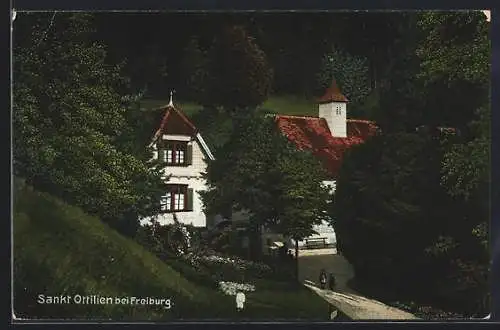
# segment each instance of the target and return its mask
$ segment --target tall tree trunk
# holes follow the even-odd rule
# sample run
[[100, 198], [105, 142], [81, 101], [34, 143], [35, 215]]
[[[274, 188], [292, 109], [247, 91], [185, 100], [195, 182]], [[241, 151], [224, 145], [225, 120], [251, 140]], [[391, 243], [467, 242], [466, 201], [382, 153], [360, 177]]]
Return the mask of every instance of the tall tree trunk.
[[261, 226], [259, 225], [251, 225], [250, 235], [251, 239], [250, 240], [251, 260], [259, 260], [261, 256], [262, 252], [262, 247]]

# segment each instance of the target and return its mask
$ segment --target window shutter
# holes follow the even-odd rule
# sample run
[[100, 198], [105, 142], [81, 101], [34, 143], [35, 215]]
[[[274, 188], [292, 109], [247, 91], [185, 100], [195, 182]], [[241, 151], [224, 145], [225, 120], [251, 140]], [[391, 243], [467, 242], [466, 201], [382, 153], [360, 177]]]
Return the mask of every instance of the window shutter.
[[188, 188], [187, 191], [186, 202], [187, 200], [187, 210], [189, 211], [193, 211], [193, 190], [192, 188]]
[[188, 144], [187, 146], [186, 153], [185, 158], [186, 156], [185, 163], [187, 165], [192, 165], [193, 153], [193, 148], [192, 144]]
[[160, 160], [162, 163], [166, 163], [167, 162], [166, 159], [167, 150], [165, 149], [161, 149], [160, 152], [160, 158], [161, 156]]

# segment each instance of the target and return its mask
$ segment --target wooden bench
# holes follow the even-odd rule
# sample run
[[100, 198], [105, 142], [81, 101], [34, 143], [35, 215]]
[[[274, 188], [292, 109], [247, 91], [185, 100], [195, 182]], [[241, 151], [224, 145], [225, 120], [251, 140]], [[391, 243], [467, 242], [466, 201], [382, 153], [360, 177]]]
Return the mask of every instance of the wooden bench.
[[327, 238], [325, 237], [319, 237], [317, 238], [307, 238], [305, 239], [306, 247], [309, 248], [314, 247], [312, 246], [319, 247], [317, 246], [326, 247], [327, 245]]

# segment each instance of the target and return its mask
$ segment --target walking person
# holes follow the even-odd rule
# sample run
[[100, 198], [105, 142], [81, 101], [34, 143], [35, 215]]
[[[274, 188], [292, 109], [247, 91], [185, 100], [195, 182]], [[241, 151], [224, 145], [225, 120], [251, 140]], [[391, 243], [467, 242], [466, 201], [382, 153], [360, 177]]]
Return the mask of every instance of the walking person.
[[333, 273], [330, 273], [329, 276], [329, 284], [328, 286], [330, 290], [334, 290], [336, 282], [335, 278]]
[[236, 295], [236, 303], [237, 311], [240, 312], [243, 310], [245, 301], [246, 299], [245, 295], [243, 292], [239, 291]]
[[321, 289], [323, 289], [323, 291], [326, 287], [327, 279], [327, 275], [325, 269], [322, 269], [320, 273], [320, 275], [319, 280]]

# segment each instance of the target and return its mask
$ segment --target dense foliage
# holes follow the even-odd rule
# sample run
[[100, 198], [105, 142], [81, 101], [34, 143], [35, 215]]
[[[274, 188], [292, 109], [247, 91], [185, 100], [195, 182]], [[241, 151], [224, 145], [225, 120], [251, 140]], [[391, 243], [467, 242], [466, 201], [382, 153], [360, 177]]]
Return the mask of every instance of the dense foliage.
[[355, 57], [344, 51], [334, 48], [324, 56], [321, 63], [321, 69], [318, 74], [318, 90], [321, 92], [331, 85], [332, 79], [336, 80], [342, 93], [346, 96], [349, 101], [349, 115], [354, 118], [351, 108], [356, 106], [364, 100], [371, 91], [369, 71], [369, 67], [366, 59]]
[[263, 103], [267, 98], [271, 89], [272, 79], [272, 69], [268, 63], [266, 55], [252, 37], [248, 35], [244, 28], [236, 26], [229, 26], [216, 38], [209, 52], [208, 69], [208, 77], [205, 81], [206, 98], [209, 105], [216, 107], [220, 106], [231, 113], [237, 109], [254, 108]]
[[416, 50], [416, 54], [420, 62], [420, 69], [417, 75], [418, 86], [420, 87], [420, 97], [424, 101], [421, 109], [429, 124], [455, 127], [461, 129], [465, 133], [469, 131], [468, 127], [471, 121], [475, 120], [478, 109], [487, 105], [489, 99], [490, 79], [490, 54], [489, 25], [481, 12], [445, 13], [430, 12], [421, 15], [417, 24], [420, 36], [420, 40]]
[[[203, 53], [211, 48], [214, 36], [219, 35], [224, 26], [231, 25], [243, 26], [248, 33], [265, 53], [268, 61], [274, 72], [273, 93], [312, 96], [316, 83], [316, 74], [320, 68], [322, 57], [331, 50], [333, 44], [355, 56], [368, 59], [371, 87], [377, 87], [386, 74], [386, 68], [399, 53], [391, 49], [396, 39], [405, 35], [404, 29], [408, 23], [408, 17], [414, 14], [402, 12], [332, 12], [234, 13], [170, 13], [118, 15], [114, 13], [100, 13], [95, 15], [99, 24], [99, 34], [111, 47], [112, 55], [117, 58], [128, 57], [130, 63], [127, 68], [140, 82], [152, 79], [150, 65], [155, 62], [146, 59], [151, 56], [160, 57], [155, 63], [166, 64], [168, 75], [161, 81], [164, 86], [177, 89], [180, 95], [188, 95], [189, 86], [185, 86], [186, 76], [185, 66], [179, 64], [185, 62], [186, 54], [194, 54], [185, 51], [195, 38]], [[155, 97], [164, 97], [165, 91], [160, 87], [154, 89], [160, 91]], [[153, 76], [159, 76], [159, 69]], [[194, 63], [189, 67], [196, 68]], [[156, 38], [157, 33], [162, 37]]]
[[180, 64], [183, 70], [184, 81], [180, 84], [185, 98], [203, 105], [210, 105], [210, 98], [208, 94], [208, 88], [207, 84], [209, 75], [208, 68], [209, 59], [207, 50], [202, 49], [197, 38], [193, 37], [189, 41], [184, 50], [184, 55]]
[[92, 40], [89, 17], [81, 14], [22, 14], [16, 21], [14, 57], [14, 102], [13, 106], [14, 166], [15, 173], [24, 177], [37, 188], [51, 193], [89, 212], [127, 233], [134, 233], [138, 217], [155, 211], [158, 189], [158, 176], [148, 168], [145, 149], [134, 154], [129, 139], [124, 138], [129, 131], [129, 118], [126, 108], [134, 102], [135, 96], [131, 95], [118, 67], [105, 64], [106, 54], [104, 47]]
[[450, 217], [451, 201], [440, 184], [440, 166], [441, 158], [439, 144], [427, 134], [409, 133], [396, 133], [378, 136], [351, 150], [343, 163], [337, 184], [334, 208], [334, 224], [338, 239], [338, 247], [354, 267], [358, 277], [378, 283], [403, 293], [412, 289], [414, 294], [424, 293], [429, 296], [436, 289], [429, 281], [436, 278], [440, 270], [432, 264], [425, 251], [441, 235], [445, 235], [453, 221], [453, 216]]
[[230, 137], [233, 130], [233, 118], [221, 109], [210, 107], [205, 107], [192, 116], [192, 120], [196, 127], [199, 129], [205, 140], [213, 152], [215, 152], [225, 144]]
[[[391, 77], [392, 93], [387, 89], [382, 92], [380, 113], [383, 134], [350, 151], [343, 164], [338, 182], [334, 206], [335, 222], [340, 248], [354, 266], [358, 280], [398, 293], [398, 298], [436, 305], [468, 315], [483, 315], [488, 312], [488, 280], [489, 258], [487, 243], [487, 226], [490, 202], [489, 191], [489, 132], [488, 69], [489, 46], [486, 21], [479, 13], [422, 13], [413, 27], [409, 27], [416, 39], [408, 39], [400, 47], [409, 55], [394, 63], [395, 67], [407, 68]], [[452, 129], [440, 130], [434, 128], [453, 124]], [[415, 130], [424, 123], [430, 129]]]

